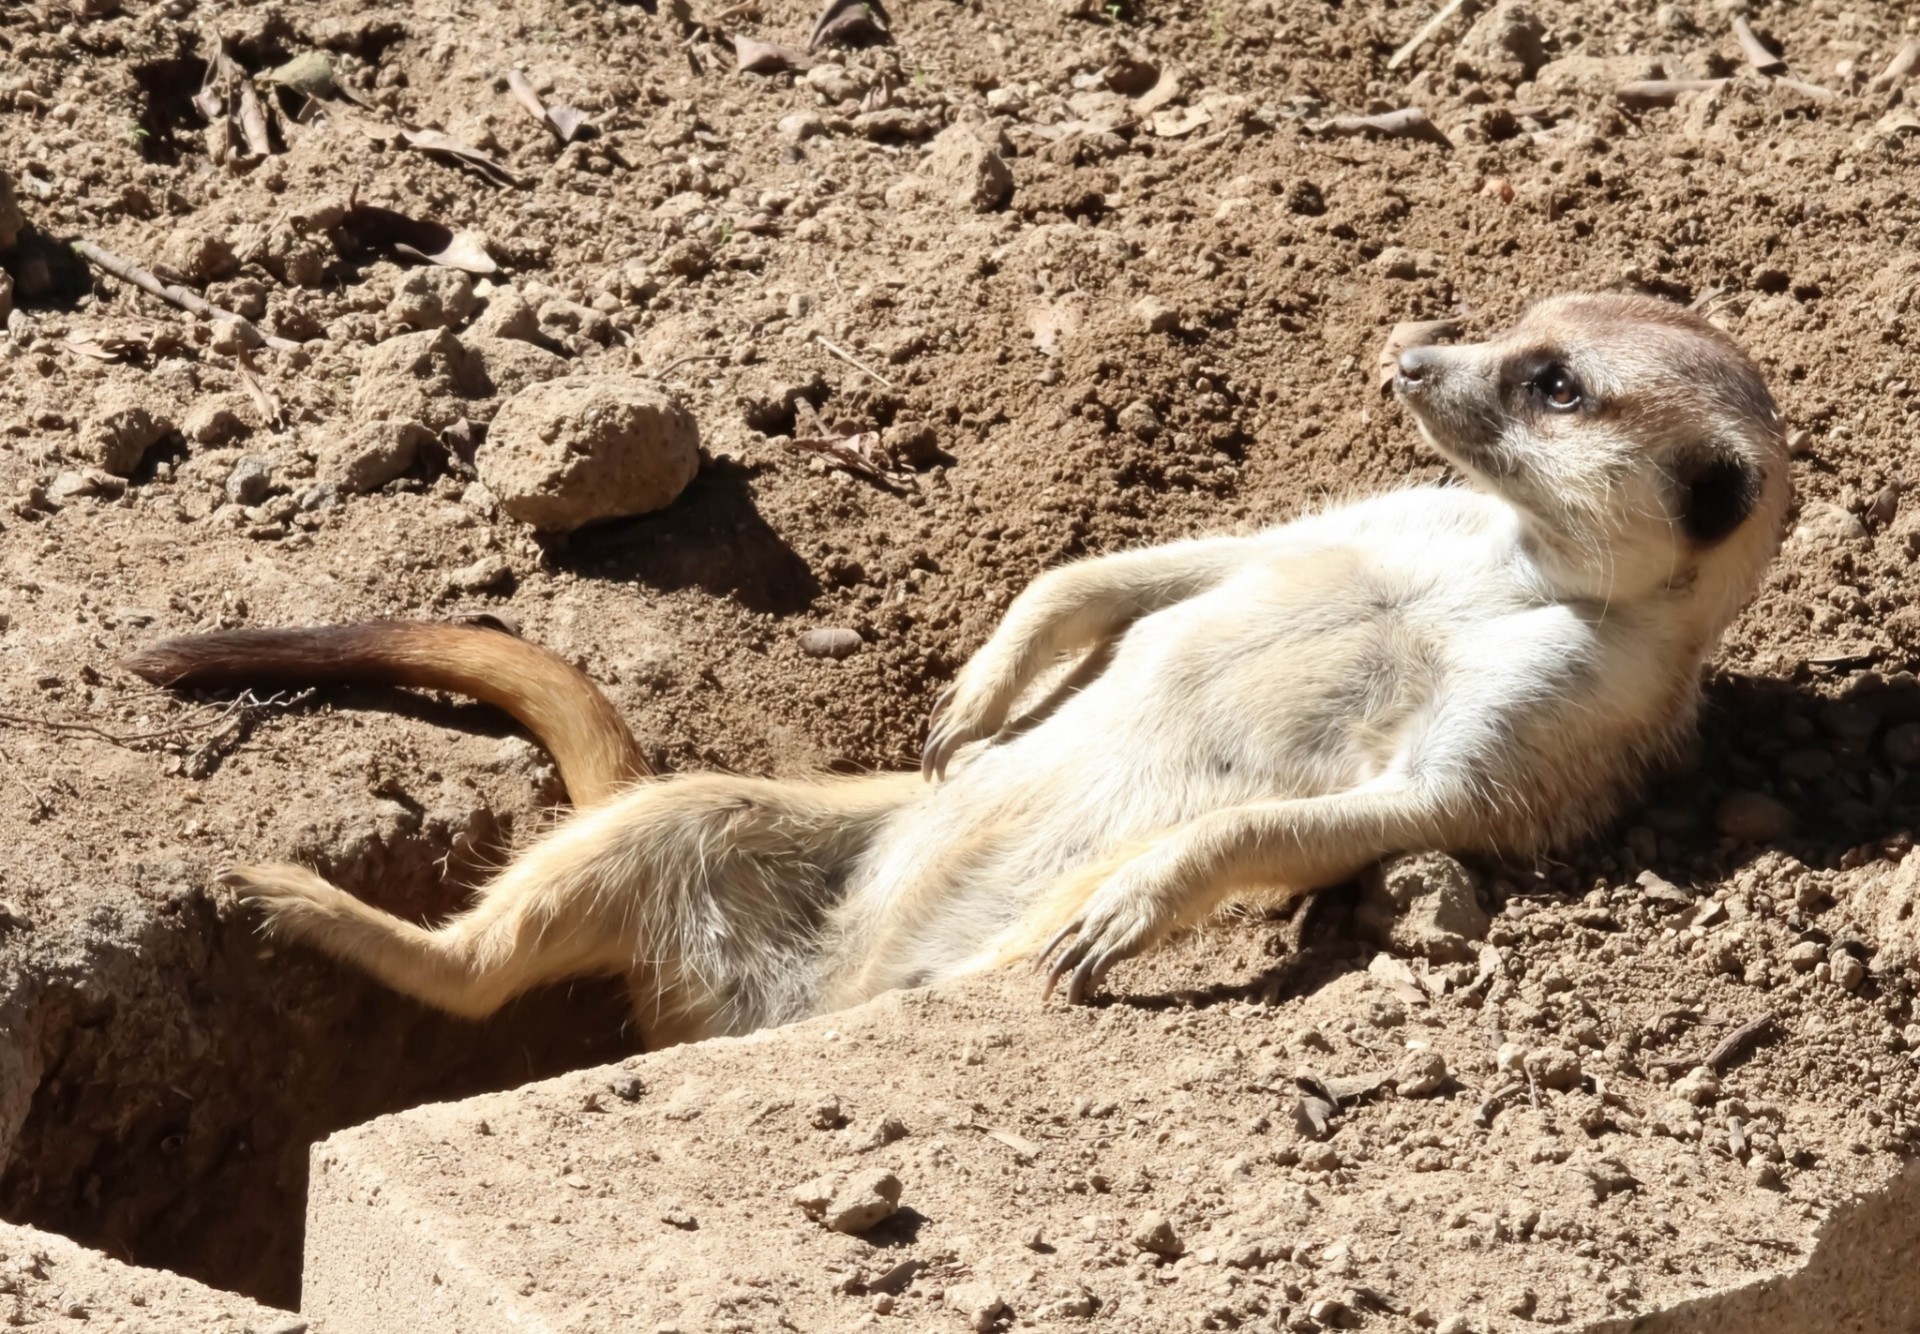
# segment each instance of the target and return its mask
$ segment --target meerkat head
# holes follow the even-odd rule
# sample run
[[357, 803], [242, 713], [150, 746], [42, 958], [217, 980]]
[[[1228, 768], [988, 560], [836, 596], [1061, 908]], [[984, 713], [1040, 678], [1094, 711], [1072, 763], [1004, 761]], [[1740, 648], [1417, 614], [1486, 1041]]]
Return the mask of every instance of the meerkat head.
[[1428, 442], [1519, 512], [1542, 567], [1564, 593], [1609, 601], [1667, 595], [1697, 599], [1717, 630], [1747, 601], [1778, 545], [1790, 492], [1784, 424], [1758, 369], [1732, 339], [1689, 311], [1649, 297], [1575, 294], [1539, 303], [1511, 330], [1483, 344], [1415, 347], [1401, 353], [1394, 385]]

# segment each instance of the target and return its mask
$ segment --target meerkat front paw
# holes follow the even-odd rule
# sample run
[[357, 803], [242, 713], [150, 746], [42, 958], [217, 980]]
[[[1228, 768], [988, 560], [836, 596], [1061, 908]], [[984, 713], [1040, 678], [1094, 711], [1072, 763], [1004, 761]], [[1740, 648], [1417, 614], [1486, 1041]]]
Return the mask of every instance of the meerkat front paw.
[[1081, 912], [1036, 954], [1034, 968], [1044, 974], [1043, 998], [1050, 996], [1063, 977], [1067, 979], [1067, 1003], [1079, 1004], [1098, 988], [1114, 966], [1149, 949], [1167, 935], [1180, 920], [1180, 897], [1171, 878], [1151, 851], [1131, 861], [1092, 893]]
[[936, 699], [922, 758], [922, 775], [928, 781], [943, 780], [951, 757], [963, 746], [993, 736], [1004, 725], [1019, 688], [1006, 674], [981, 665], [985, 651], [962, 669], [960, 676]]

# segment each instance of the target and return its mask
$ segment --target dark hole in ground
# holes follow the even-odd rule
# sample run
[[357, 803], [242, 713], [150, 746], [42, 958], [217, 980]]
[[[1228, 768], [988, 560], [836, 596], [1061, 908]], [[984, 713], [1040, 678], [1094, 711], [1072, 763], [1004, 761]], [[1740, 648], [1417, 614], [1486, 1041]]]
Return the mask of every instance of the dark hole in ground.
[[638, 1049], [617, 982], [586, 982], [530, 994], [487, 1023], [467, 1023], [431, 1012], [303, 949], [265, 951], [250, 913], [222, 910], [198, 891], [184, 891], [158, 904], [151, 921], [103, 934], [94, 953], [45, 980], [36, 1025], [45, 1067], [0, 1190], [0, 1215], [65, 1234], [125, 1261], [175, 1271], [286, 1309], [298, 1306], [309, 1146], [331, 1132], [404, 1107], [470, 1095], [620, 1058]]

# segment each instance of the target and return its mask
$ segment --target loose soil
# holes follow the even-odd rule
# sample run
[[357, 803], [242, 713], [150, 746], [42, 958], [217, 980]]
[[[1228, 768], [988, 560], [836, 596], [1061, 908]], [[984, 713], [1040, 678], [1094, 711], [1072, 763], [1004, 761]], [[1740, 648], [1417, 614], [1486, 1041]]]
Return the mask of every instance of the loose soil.
[[[659, 766], [773, 772], [912, 764], [928, 705], [1026, 579], [1064, 558], [1282, 519], [1330, 499], [1444, 475], [1373, 381], [1373, 353], [1395, 321], [1447, 317], [1484, 332], [1553, 291], [1629, 287], [1700, 302], [1759, 358], [1795, 431], [1800, 523], [1762, 593], [1715, 657], [1699, 751], [1602, 837], [1539, 865], [1482, 868], [1503, 971], [1474, 993], [1493, 1033], [1585, 1054], [1587, 1080], [1532, 1113], [1743, 1164], [1737, 1189], [1708, 1173], [1717, 1218], [1789, 1206], [1813, 1215], [1910, 1154], [1916, 1081], [1911, 941], [1893, 868], [1912, 846], [1920, 724], [1919, 509], [1904, 492], [1915, 417], [1916, 93], [1868, 84], [1920, 24], [1920, 5], [1754, 4], [1753, 22], [1822, 97], [1745, 69], [1722, 4], [1543, 4], [1541, 52], [1455, 19], [1396, 71], [1388, 59], [1433, 13], [1425, 4], [894, 0], [891, 44], [837, 54], [807, 77], [735, 73], [734, 36], [803, 47], [817, 13], [795, 0], [658, 4], [105, 4], [6, 6], [0, 41], [0, 155], [24, 226], [0, 197], [0, 253], [17, 307], [0, 342], [0, 817], [0, 1213], [286, 1306], [295, 1302], [307, 1145], [376, 1113], [630, 1052], [616, 998], [590, 984], [531, 999], [485, 1027], [431, 1017], [302, 952], [268, 950], [208, 874], [231, 857], [303, 857], [374, 902], [422, 918], [443, 911], [562, 797], [543, 756], [481, 709], [372, 692], [201, 702], [162, 696], [115, 669], [118, 656], [162, 632], [492, 610], [601, 680]], [[560, 372], [649, 378], [668, 387], [699, 421], [704, 455], [694, 483], [659, 514], [539, 538], [507, 516], [473, 473], [472, 439], [514, 385]], [[417, 263], [346, 222], [369, 205], [479, 233], [499, 268], [479, 289], [500, 310], [509, 285], [536, 310], [542, 344], [474, 335], [493, 393], [397, 378], [378, 349], [423, 319]], [[249, 74], [322, 49], [352, 99], [277, 95], [271, 156], [236, 161], [194, 108], [216, 35]], [[1159, 988], [1176, 1014], [1234, 994], [1285, 927], [1242, 923], [1184, 959], [1186, 991], [1158, 965], [1121, 970], [1116, 989]], [[266, 412], [233, 348], [244, 331], [199, 322], [73, 256], [78, 239], [178, 277], [299, 348], [251, 353]], [[400, 477], [364, 494], [337, 483], [355, 429], [400, 416], [435, 428]], [[1698, 1049], [1766, 1010], [1777, 1030], [1708, 1092], [1677, 1099], [1654, 1059]], [[1472, 1171], [1471, 1107], [1363, 1112], [1450, 1172]], [[1630, 1315], [1644, 1290], [1599, 1277], [1597, 1234], [1569, 1225], [1552, 1282]], [[1136, 1025], [1102, 1047], [1117, 1084], [1157, 1079], [1186, 1040], [1177, 1026]], [[926, 144], [964, 122], [1012, 168], [1004, 205]], [[1451, 141], [1331, 136], [1326, 118], [1420, 105]], [[158, 422], [129, 479], [102, 472], [101, 414], [134, 406]], [[440, 129], [504, 163], [517, 185], [398, 144], [394, 125]], [[1729, 79], [1668, 109], [1623, 110], [1615, 85], [1652, 76]], [[878, 451], [878, 480], [791, 447], [821, 421]], [[564, 146], [506, 88], [511, 69], [599, 131]], [[1765, 1242], [1705, 1242], [1693, 1263], [1736, 1273]], [[1334, 1047], [1398, 1042], [1361, 1004]], [[827, 628], [859, 637], [847, 657], [810, 657], [800, 637]], [[1492, 1087], [1495, 1041], [1455, 1073]], [[1327, 984], [1308, 968], [1269, 996]]]

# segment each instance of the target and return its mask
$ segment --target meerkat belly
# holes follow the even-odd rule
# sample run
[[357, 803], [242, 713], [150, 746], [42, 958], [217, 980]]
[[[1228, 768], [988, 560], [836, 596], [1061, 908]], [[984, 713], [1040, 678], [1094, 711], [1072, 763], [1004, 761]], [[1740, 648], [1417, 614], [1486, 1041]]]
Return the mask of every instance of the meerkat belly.
[[1267, 569], [1138, 622], [1125, 634], [1104, 671], [1034, 727], [973, 754], [943, 785], [931, 787], [889, 824], [858, 868], [846, 906], [847, 956], [881, 961], [887, 986], [913, 984], [958, 963], [1012, 919], [1054, 875], [1118, 853], [1211, 811], [1264, 799], [1340, 791], [1367, 781], [1390, 763], [1398, 739], [1436, 689], [1419, 625], [1350, 558], [1321, 555], [1295, 569]]

